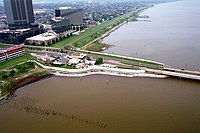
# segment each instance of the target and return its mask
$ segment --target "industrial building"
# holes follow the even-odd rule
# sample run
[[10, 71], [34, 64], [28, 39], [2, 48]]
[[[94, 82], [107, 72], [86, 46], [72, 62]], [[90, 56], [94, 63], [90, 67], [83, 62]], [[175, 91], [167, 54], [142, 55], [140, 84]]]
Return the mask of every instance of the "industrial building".
[[51, 19], [51, 27], [54, 32], [58, 33], [63, 32], [70, 29], [70, 20], [66, 18], [62, 17], [55, 17]]
[[8, 30], [10, 29], [5, 30], [1, 30], [0, 33], [0, 42], [3, 43], [18, 44], [22, 43], [24, 42], [26, 38], [39, 34], [40, 32], [38, 28], [34, 29], [35, 28], [26, 28], [28, 29], [24, 29]]
[[68, 19], [69, 19], [70, 25], [73, 30], [81, 30], [83, 27], [83, 9], [73, 9], [65, 8], [61, 8], [56, 10], [55, 11], [55, 17], [62, 17]]

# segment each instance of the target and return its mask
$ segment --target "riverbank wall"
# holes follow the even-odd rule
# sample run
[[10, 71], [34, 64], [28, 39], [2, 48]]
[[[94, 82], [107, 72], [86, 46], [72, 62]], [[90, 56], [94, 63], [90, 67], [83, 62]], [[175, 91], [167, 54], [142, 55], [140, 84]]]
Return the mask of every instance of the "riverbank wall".
[[27, 85], [38, 81], [42, 79], [44, 79], [52, 76], [52, 74], [47, 74], [43, 75], [31, 75], [23, 79], [17, 80], [11, 90], [11, 94], [16, 90], [19, 88]]

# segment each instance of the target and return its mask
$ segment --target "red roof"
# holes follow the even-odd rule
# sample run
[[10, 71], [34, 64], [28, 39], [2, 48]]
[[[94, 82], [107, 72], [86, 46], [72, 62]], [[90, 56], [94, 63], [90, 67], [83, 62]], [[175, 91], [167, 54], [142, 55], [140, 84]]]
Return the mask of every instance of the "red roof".
[[6, 50], [8, 52], [9, 52], [16, 50], [24, 48], [23, 47], [18, 45], [17, 46], [11, 47]]

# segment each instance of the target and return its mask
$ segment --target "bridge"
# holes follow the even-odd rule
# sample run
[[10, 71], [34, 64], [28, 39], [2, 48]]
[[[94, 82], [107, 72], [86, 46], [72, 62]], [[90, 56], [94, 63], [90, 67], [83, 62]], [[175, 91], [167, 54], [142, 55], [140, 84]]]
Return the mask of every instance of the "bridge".
[[176, 77], [190, 79], [196, 80], [200, 80], [200, 72], [198, 71], [193, 71], [181, 69], [170, 68], [168, 67], [163, 67], [165, 68], [158, 70], [160, 69], [156, 69], [144, 68], [142, 69], [145, 70], [147, 72], [158, 74], [162, 74], [164, 75]]

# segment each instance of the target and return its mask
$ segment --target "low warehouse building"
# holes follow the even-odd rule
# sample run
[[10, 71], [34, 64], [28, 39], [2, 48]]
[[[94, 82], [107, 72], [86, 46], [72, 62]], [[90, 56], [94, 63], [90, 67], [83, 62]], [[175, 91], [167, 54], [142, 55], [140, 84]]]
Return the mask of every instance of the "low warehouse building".
[[48, 32], [35, 36], [31, 37], [26, 39], [25, 45], [34, 45], [43, 46], [47, 46], [58, 41], [59, 39], [59, 35], [52, 31], [48, 31]]

